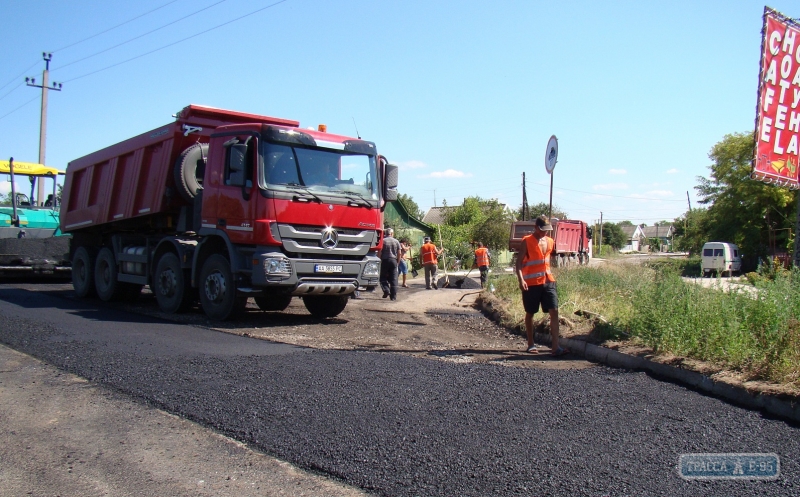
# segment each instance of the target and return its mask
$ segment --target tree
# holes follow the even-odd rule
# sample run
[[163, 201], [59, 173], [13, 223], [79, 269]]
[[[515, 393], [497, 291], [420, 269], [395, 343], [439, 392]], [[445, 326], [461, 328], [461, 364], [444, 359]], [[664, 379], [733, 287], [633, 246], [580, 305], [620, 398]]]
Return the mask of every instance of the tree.
[[685, 251], [691, 254], [699, 254], [705, 242], [710, 240], [708, 233], [711, 231], [710, 224], [710, 219], [707, 208], [695, 208], [685, 214], [675, 219], [673, 224], [675, 240], [675, 248], [680, 251]]
[[[529, 216], [528, 220], [532, 220], [541, 215], [552, 217], [558, 219], [569, 219], [568, 214], [555, 204], [553, 205], [552, 216], [548, 216], [549, 210], [550, 210], [549, 203], [541, 202], [534, 205], [529, 205], [528, 210]], [[514, 213], [517, 220], [522, 220], [522, 210], [523, 206], [520, 206]]]
[[630, 221], [628, 220], [625, 220], [617, 223], [619, 227], [633, 226], [635, 225]]
[[0, 193], [0, 205], [3, 206], [9, 206], [11, 205], [10, 194], [6, 194]]
[[793, 237], [791, 233], [795, 216], [796, 194], [786, 188], [774, 186], [750, 179], [751, 168], [754, 146], [754, 138], [752, 132], [728, 134], [712, 148], [709, 157], [712, 161], [710, 178], [697, 177], [699, 184], [695, 187], [700, 197], [700, 204], [709, 205], [705, 227], [706, 241], [713, 240], [737, 243], [743, 253], [754, 258], [765, 256], [772, 249], [792, 251]]
[[475, 243], [481, 241], [491, 250], [499, 250], [507, 247], [513, 215], [504, 206], [494, 199], [488, 200], [475, 196], [466, 198], [462, 205], [445, 210], [445, 219], [441, 229], [448, 255], [458, 258], [464, 261], [471, 260], [474, 254]]
[[400, 193], [398, 196], [398, 199], [411, 216], [417, 219], [421, 219], [424, 217], [424, 213], [420, 209], [417, 203], [413, 199], [410, 195]]
[[627, 241], [627, 237], [619, 225], [611, 222], [604, 222], [602, 228], [602, 242], [604, 245], [608, 245], [618, 250], [624, 246]]

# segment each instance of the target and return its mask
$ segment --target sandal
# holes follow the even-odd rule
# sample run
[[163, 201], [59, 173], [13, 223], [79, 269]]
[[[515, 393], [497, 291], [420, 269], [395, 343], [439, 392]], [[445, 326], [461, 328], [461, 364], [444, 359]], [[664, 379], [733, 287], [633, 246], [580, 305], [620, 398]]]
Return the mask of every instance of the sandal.
[[562, 347], [558, 347], [556, 350], [551, 352], [552, 357], [559, 357], [570, 353], [571, 352], [567, 349]]
[[539, 354], [538, 347], [539, 346], [535, 345], [535, 344], [527, 348], [526, 352], [534, 355]]

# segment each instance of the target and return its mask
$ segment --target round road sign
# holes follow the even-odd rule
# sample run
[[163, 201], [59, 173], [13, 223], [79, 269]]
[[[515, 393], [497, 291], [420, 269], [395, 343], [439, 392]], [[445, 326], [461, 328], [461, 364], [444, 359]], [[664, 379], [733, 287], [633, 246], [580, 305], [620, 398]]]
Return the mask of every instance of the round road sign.
[[551, 174], [555, 166], [557, 161], [558, 151], [558, 142], [556, 136], [552, 135], [549, 140], [547, 146], [545, 157], [545, 167], [548, 174]]

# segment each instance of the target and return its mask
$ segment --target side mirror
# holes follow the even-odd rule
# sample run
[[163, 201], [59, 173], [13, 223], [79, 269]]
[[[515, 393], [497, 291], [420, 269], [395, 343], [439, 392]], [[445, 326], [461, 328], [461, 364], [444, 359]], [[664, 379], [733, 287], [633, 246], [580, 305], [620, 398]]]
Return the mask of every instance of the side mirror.
[[384, 188], [384, 197], [387, 202], [396, 201], [398, 198], [398, 194], [397, 189], [399, 177], [398, 170], [398, 166], [386, 163], [384, 173], [384, 179], [385, 183]]

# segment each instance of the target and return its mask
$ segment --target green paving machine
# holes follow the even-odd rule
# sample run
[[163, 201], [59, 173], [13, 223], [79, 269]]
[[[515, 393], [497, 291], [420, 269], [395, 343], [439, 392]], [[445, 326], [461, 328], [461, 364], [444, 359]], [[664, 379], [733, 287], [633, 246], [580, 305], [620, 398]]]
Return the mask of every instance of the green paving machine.
[[[0, 176], [8, 175], [11, 187], [10, 192], [0, 207], [0, 279], [16, 276], [47, 276], [69, 278], [71, 273], [68, 254], [69, 250], [69, 236], [63, 236], [59, 227], [59, 206], [57, 192], [57, 178], [65, 172], [41, 164], [21, 162], [15, 162], [12, 157], [9, 161], [0, 161]], [[51, 183], [52, 189], [45, 198], [35, 198], [34, 194], [37, 182]], [[18, 192], [15, 181], [18, 176], [24, 176], [29, 179], [31, 186], [30, 196], [23, 192]]]

